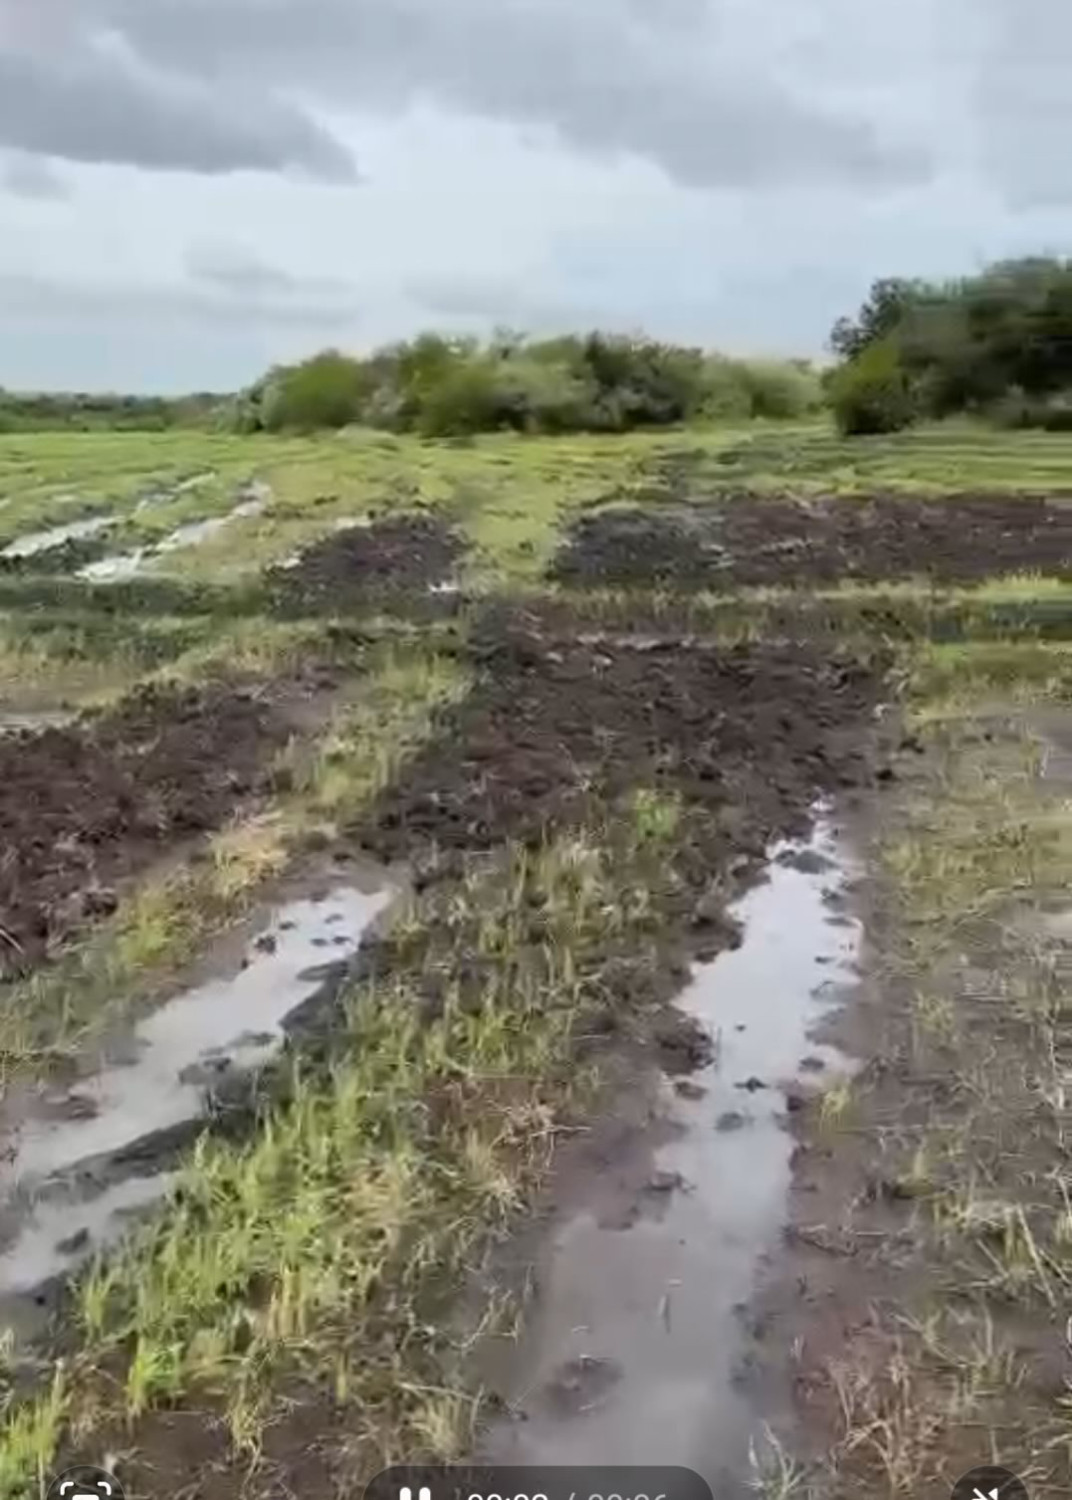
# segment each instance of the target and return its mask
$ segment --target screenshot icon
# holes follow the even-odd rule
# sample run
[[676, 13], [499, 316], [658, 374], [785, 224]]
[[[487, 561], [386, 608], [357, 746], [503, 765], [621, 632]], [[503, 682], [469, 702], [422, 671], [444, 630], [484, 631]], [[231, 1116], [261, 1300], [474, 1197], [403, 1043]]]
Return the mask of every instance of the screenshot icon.
[[1027, 1489], [1020, 1478], [1009, 1470], [996, 1466], [981, 1466], [970, 1471], [959, 1479], [953, 1489], [951, 1500], [1029, 1500]]
[[125, 1500], [123, 1488], [113, 1474], [106, 1470], [90, 1465], [76, 1465], [65, 1470], [53, 1478], [47, 1491], [46, 1500]]

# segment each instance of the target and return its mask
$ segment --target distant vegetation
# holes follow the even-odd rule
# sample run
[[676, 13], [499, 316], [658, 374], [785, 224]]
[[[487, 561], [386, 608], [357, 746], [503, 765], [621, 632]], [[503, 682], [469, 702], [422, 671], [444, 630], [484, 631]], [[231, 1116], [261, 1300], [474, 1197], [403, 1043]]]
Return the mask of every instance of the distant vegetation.
[[753, 417], [799, 418], [819, 409], [824, 400], [820, 376], [808, 362], [742, 361], [646, 339], [595, 333], [533, 342], [520, 336], [499, 336], [486, 343], [429, 334], [380, 350], [363, 360], [330, 350], [294, 366], [276, 368], [235, 401], [232, 424], [242, 431], [308, 431], [360, 423], [393, 431], [455, 437], [502, 428], [531, 433], [614, 432], [673, 424], [695, 418], [743, 420]]
[[634, 336], [594, 333], [539, 340], [502, 332], [485, 341], [427, 333], [359, 357], [329, 349], [291, 366], [278, 366], [237, 396], [200, 394], [179, 398], [0, 393], [0, 432], [45, 428], [143, 430], [210, 425], [240, 432], [313, 432], [359, 425], [432, 437], [464, 437], [481, 432], [508, 430], [530, 433], [621, 432], [693, 421], [738, 422], [753, 418], [798, 419], [831, 407], [842, 434], [890, 433], [922, 420], [969, 412], [1000, 426], [1072, 430], [1072, 260], [1038, 257], [999, 263], [972, 277], [942, 282], [890, 278], [876, 281], [857, 316], [839, 319], [829, 340], [839, 363], [822, 372], [806, 360], [745, 360]]
[[894, 279], [877, 281], [856, 319], [843, 318], [835, 327], [830, 342], [843, 363], [828, 376], [829, 393], [840, 428], [847, 434], [897, 431], [916, 420], [972, 411], [1003, 426], [1072, 430], [1072, 261], [1045, 257], [998, 263], [974, 277], [943, 283]]
[[173, 398], [111, 394], [17, 393], [0, 389], [0, 433], [56, 429], [79, 430], [146, 431], [203, 426], [219, 411], [223, 397], [206, 393]]

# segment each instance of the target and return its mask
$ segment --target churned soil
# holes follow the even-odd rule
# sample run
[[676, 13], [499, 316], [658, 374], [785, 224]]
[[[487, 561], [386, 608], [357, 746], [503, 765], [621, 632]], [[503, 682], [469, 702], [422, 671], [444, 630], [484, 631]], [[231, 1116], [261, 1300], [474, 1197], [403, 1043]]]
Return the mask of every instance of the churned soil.
[[285, 609], [316, 613], [352, 610], [368, 599], [376, 603], [386, 597], [413, 594], [428, 596], [430, 591], [448, 582], [464, 550], [462, 540], [438, 519], [412, 512], [341, 530], [311, 545], [294, 565], [272, 569], [267, 578], [274, 603]]
[[532, 843], [592, 816], [640, 786], [665, 791], [698, 808], [718, 812], [698, 861], [710, 871], [742, 857], [761, 860], [769, 838], [807, 826], [815, 798], [843, 787], [865, 784], [873, 773], [865, 730], [882, 691], [883, 662], [876, 656], [800, 643], [727, 646], [693, 637], [583, 639], [592, 621], [566, 618], [560, 604], [546, 611], [492, 607], [475, 626], [468, 647], [479, 681], [437, 740], [421, 753], [379, 802], [360, 830], [362, 841], [383, 858], [413, 857], [424, 847], [446, 852], [489, 849], [511, 839]]
[[766, 586], [831, 585], [849, 581], [876, 583], [919, 575], [944, 584], [969, 584], [1013, 572], [1038, 572], [1062, 579], [1072, 578], [1072, 502], [1038, 495], [953, 495], [936, 499], [893, 495], [808, 499], [786, 496], [738, 494], [691, 505], [671, 503], [657, 509], [608, 508], [580, 518], [553, 563], [553, 575], [562, 582], [613, 585], [665, 583], [698, 588], [725, 589]]
[[292, 730], [285, 717], [262, 696], [219, 686], [141, 688], [108, 712], [67, 727], [0, 737], [0, 978], [22, 971], [44, 956], [51, 942], [89, 918], [106, 914], [116, 906], [115, 882], [143, 869], [174, 841], [221, 826], [241, 799], [266, 786], [266, 761]]

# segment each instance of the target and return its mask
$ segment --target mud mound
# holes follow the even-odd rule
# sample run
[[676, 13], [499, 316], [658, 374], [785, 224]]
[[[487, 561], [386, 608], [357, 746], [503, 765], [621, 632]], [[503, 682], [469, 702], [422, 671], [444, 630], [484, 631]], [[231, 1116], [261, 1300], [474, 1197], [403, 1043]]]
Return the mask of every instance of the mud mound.
[[170, 841], [220, 825], [234, 808], [237, 799], [259, 788], [266, 756], [290, 731], [280, 715], [250, 695], [216, 688], [178, 690], [153, 688], [139, 691], [108, 714], [73, 727], [49, 729], [37, 735], [0, 736], [0, 978], [28, 967], [45, 952], [48, 942], [84, 920], [115, 908], [114, 882], [145, 867]]
[[272, 569], [267, 581], [274, 602], [283, 607], [312, 613], [333, 612], [361, 605], [364, 599], [381, 600], [386, 596], [405, 594], [436, 598], [430, 591], [448, 582], [464, 549], [459, 538], [440, 521], [418, 514], [399, 515], [367, 526], [354, 526], [325, 538], [304, 552], [296, 566]]
[[833, 585], [846, 581], [881, 582], [918, 575], [946, 584], [969, 584], [996, 575], [1035, 570], [1059, 578], [1072, 578], [1072, 505], [1038, 496], [955, 496], [927, 499], [891, 495], [806, 501], [785, 497], [738, 495], [698, 506], [669, 505], [658, 511], [610, 510], [582, 517], [553, 565], [554, 576], [563, 581], [608, 584], [667, 583], [717, 589], [780, 585]]
[[472, 648], [481, 681], [456, 712], [447, 733], [419, 757], [359, 831], [362, 841], [386, 859], [434, 845], [439, 851], [490, 848], [509, 838], [532, 842], [605, 809], [606, 802], [639, 786], [662, 787], [690, 803], [725, 814], [697, 860], [705, 878], [738, 855], [759, 860], [771, 835], [804, 828], [817, 795], [868, 779], [868, 755], [861, 726], [870, 718], [881, 686], [876, 663], [806, 645], [721, 647], [710, 643], [580, 641], [590, 621], [575, 620], [569, 633], [553, 633], [537, 613], [486, 615]]

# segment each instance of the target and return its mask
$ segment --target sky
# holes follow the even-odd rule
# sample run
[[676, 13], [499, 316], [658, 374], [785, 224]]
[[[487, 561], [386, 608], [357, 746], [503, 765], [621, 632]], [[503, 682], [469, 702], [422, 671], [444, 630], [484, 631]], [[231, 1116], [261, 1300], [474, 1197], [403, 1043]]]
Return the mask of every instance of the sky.
[[954, 276], [1018, 253], [1069, 253], [1072, 231], [1072, 7], [1067, 0], [905, 0], [883, 8], [851, 0], [0, 0], [0, 387], [161, 392], [236, 389], [270, 365], [331, 346], [361, 351], [427, 327], [477, 334], [504, 325], [540, 333], [601, 326], [749, 354], [821, 356], [834, 318], [856, 308], [878, 275]]

